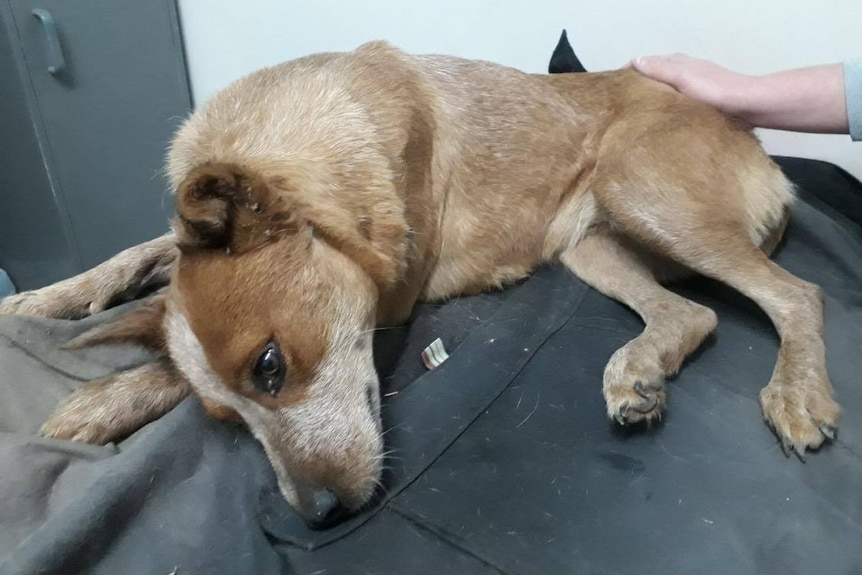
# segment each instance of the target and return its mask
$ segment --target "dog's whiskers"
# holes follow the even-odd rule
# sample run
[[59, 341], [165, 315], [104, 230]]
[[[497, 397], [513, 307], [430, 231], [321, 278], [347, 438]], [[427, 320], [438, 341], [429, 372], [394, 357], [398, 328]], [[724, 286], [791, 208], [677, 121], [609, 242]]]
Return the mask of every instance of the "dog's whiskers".
[[358, 335], [363, 335], [370, 332], [393, 330], [403, 329], [403, 326], [385, 326], [383, 327], [375, 327], [360, 331]]
[[403, 429], [409, 431], [409, 429], [404, 427], [400, 425], [394, 425], [381, 433], [380, 436], [382, 438], [384, 437], [390, 432], [397, 429]]

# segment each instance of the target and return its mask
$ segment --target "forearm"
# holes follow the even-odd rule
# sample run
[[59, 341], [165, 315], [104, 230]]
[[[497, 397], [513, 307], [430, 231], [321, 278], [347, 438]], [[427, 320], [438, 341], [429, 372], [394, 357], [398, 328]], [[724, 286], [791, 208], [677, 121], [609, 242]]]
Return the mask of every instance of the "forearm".
[[737, 115], [758, 127], [805, 132], [830, 133], [848, 133], [848, 118], [845, 92], [844, 69], [843, 64], [829, 64], [819, 66], [790, 70], [762, 76], [749, 77], [735, 94], [729, 95], [733, 100], [728, 107]]

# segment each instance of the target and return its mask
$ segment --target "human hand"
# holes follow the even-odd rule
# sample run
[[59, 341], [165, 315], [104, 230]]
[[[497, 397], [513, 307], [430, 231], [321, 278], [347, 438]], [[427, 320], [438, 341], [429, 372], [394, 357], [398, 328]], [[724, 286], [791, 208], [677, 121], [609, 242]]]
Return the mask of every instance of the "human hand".
[[635, 58], [629, 65], [644, 75], [653, 79], [667, 84], [684, 94], [703, 103], [714, 107], [730, 115], [742, 115], [745, 110], [745, 95], [753, 90], [754, 77], [734, 72], [707, 60], [695, 58], [684, 54], [669, 55]]

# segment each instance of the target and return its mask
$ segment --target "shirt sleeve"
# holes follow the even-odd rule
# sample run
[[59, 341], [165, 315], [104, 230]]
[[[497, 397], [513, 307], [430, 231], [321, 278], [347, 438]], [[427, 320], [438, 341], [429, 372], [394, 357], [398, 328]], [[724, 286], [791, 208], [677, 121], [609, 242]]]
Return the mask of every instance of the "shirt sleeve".
[[845, 89], [849, 129], [852, 140], [857, 141], [862, 140], [862, 57], [851, 61], [845, 62], [844, 69]]

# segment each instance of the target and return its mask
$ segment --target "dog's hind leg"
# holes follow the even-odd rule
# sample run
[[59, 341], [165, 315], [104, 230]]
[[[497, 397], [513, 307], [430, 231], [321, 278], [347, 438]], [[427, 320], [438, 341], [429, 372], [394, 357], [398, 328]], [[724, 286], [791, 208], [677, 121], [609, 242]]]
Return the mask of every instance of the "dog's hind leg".
[[717, 242], [715, 251], [679, 249], [677, 256], [693, 269], [728, 284], [756, 302], [770, 317], [781, 338], [778, 357], [770, 382], [760, 393], [760, 403], [766, 420], [779, 437], [785, 450], [790, 445], [801, 457], [806, 449], [817, 449], [827, 437], [833, 439], [841, 410], [832, 397], [832, 388], [827, 374], [824, 335], [824, 314], [822, 294], [819, 288], [794, 276], [773, 262], [742, 235], [733, 235]]
[[627, 305], [641, 317], [646, 325], [642, 334], [615, 352], [606, 367], [603, 380], [603, 391], [609, 416], [623, 424], [644, 420], [648, 422], [660, 417], [665, 403], [664, 379], [676, 373], [687, 356], [692, 353], [716, 327], [716, 316], [711, 309], [690, 301], [660, 286], [644, 259], [617, 237], [606, 231], [601, 231], [588, 236], [562, 253], [560, 259], [575, 275], [600, 292]]
[[760, 401], [765, 419], [778, 436], [786, 452], [789, 445], [802, 457], [806, 449], [817, 449], [825, 439], [834, 437], [841, 409], [833, 399], [826, 366], [823, 301], [820, 288], [794, 276], [770, 260], [763, 250], [773, 247], [769, 241], [762, 250], [755, 242], [736, 202], [730, 181], [723, 187], [697, 189], [696, 182], [666, 186], [671, 190], [679, 190], [672, 195], [662, 195], [655, 187], [640, 190], [637, 184], [625, 185], [618, 181], [617, 185], [596, 189], [597, 197], [608, 218], [621, 233], [694, 271], [727, 284], [758, 304], [769, 316], [781, 339], [778, 357], [770, 382], [760, 393]]
[[178, 252], [174, 235], [171, 233], [127, 249], [95, 267], [78, 275], [40, 289], [9, 296], [0, 302], [0, 314], [15, 314], [59, 318], [77, 319], [97, 313], [118, 302], [131, 299], [145, 291], [168, 283], [172, 266]]
[[97, 444], [103, 444], [119, 440], [168, 412], [189, 394], [190, 389], [187, 383], [166, 357], [156, 361], [88, 383], [75, 391], [59, 406], [41, 428], [41, 434], [49, 438], [74, 440]]

